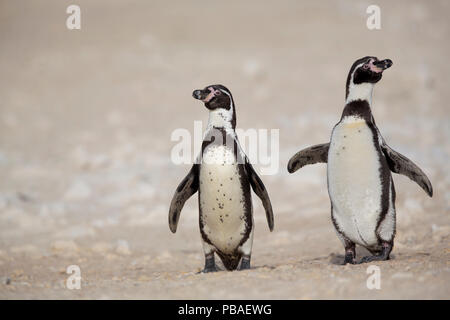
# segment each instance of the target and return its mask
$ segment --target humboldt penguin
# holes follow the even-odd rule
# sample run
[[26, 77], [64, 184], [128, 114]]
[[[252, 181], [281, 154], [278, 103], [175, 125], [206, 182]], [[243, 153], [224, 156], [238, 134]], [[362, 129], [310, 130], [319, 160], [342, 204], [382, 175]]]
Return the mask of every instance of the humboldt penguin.
[[274, 221], [271, 203], [266, 188], [247, 157], [241, 148], [235, 131], [236, 123], [236, 109], [231, 92], [222, 85], [210, 85], [203, 89], [193, 91], [193, 98], [201, 100], [209, 111], [209, 119], [200, 154], [192, 168], [176, 190], [169, 209], [169, 228], [175, 234], [181, 210], [186, 200], [198, 191], [199, 215], [199, 224], [205, 259], [205, 265], [203, 272], [217, 271], [214, 255], [216, 252], [227, 270], [237, 270], [240, 261], [239, 270], [249, 269], [252, 249], [254, 226], [252, 201], [250, 189], [252, 189], [262, 201], [270, 231], [274, 228]]
[[359, 263], [374, 261], [388, 260], [393, 247], [396, 230], [395, 190], [391, 172], [405, 175], [414, 181], [431, 197], [433, 193], [431, 182], [423, 171], [410, 160], [387, 145], [376, 125], [371, 111], [373, 86], [381, 80], [383, 72], [394, 64], [390, 59], [380, 60], [375, 57], [367, 56], [354, 62], [349, 72], [346, 83], [346, 103], [340, 120], [332, 130], [330, 142], [313, 146], [300, 151], [291, 158], [288, 164], [288, 170], [291, 174], [306, 165], [317, 163], [327, 163], [328, 192], [331, 202], [331, 219], [338, 236], [345, 248], [344, 264], [349, 263], [353, 264], [358, 263], [356, 259], [355, 244], [365, 247], [373, 255], [362, 258]]

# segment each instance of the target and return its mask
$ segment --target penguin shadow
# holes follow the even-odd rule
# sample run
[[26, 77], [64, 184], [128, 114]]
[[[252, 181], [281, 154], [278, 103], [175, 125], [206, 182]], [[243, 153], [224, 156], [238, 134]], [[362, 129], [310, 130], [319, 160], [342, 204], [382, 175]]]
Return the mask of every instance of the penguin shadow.
[[253, 270], [257, 270], [266, 269], [272, 270], [276, 269], [276, 266], [270, 265], [262, 265], [260, 266], [256, 266], [249, 268], [251, 269], [246, 269], [251, 271]]
[[[329, 263], [333, 265], [344, 265], [344, 258], [345, 258], [343, 254], [331, 253], [329, 256]], [[362, 247], [356, 247], [356, 261], [359, 262], [363, 257], [372, 255], [368, 250]], [[392, 260], [396, 258], [394, 254], [390, 254], [390, 259], [388, 260]], [[383, 262], [381, 261], [376, 261], [379, 262]]]
[[222, 263], [221, 261], [217, 261], [217, 259], [215, 264], [216, 270], [214, 271], [206, 272], [202, 271], [205, 269], [201, 268], [196, 272], [194, 273], [197, 275], [216, 274], [224, 272], [229, 272]]
[[332, 253], [329, 256], [329, 263], [333, 265], [344, 265], [344, 255], [340, 254]]
[[216, 268], [217, 270], [213, 272], [206, 272], [208, 273], [203, 272], [203, 269], [201, 269], [194, 274], [198, 275], [211, 274], [216, 274], [222, 272], [244, 272], [260, 270], [266, 269], [272, 270], [276, 269], [276, 266], [269, 265], [265, 265], [251, 266], [250, 269], [240, 270], [238, 265], [238, 268], [234, 270], [227, 270], [224, 265], [220, 261], [216, 262]]

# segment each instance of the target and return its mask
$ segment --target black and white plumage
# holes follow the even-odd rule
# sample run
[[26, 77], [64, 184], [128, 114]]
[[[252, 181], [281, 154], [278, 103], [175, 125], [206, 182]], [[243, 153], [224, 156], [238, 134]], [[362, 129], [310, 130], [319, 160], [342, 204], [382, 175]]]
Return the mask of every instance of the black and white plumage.
[[348, 75], [346, 86], [346, 104], [340, 121], [333, 129], [330, 143], [321, 144], [301, 150], [290, 159], [287, 170], [291, 173], [306, 165], [320, 162], [327, 163], [328, 190], [331, 202], [331, 217], [338, 236], [345, 246], [345, 263], [356, 263], [355, 244], [362, 245], [374, 255], [362, 258], [361, 262], [388, 259], [393, 246], [396, 228], [395, 191], [391, 171], [405, 175], [417, 183], [431, 197], [433, 192], [431, 183], [425, 173], [410, 160], [389, 147], [382, 137], [375, 123], [371, 110], [373, 86], [382, 78], [383, 71], [392, 65], [392, 61], [388, 59], [380, 61], [375, 57], [364, 57], [353, 64]]
[[271, 203], [264, 185], [241, 148], [235, 132], [236, 120], [235, 105], [230, 91], [222, 85], [211, 85], [202, 90], [195, 90], [193, 94], [194, 98], [202, 100], [210, 111], [208, 124], [203, 142], [200, 156], [188, 174], [180, 184], [173, 197], [169, 211], [169, 227], [175, 234], [181, 210], [186, 200], [199, 191], [199, 225], [205, 257], [205, 265], [204, 272], [216, 271], [214, 253], [217, 253], [228, 270], [235, 270], [241, 261], [240, 269], [250, 269], [250, 262], [254, 228], [252, 202], [250, 188], [255, 192], [262, 201], [270, 230], [273, 231], [274, 223]]

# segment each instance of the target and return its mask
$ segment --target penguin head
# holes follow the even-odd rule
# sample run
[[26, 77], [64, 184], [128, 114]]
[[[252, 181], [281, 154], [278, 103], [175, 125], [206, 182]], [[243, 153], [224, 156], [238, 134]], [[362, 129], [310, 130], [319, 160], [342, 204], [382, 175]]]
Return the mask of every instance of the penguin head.
[[350, 69], [347, 79], [346, 88], [346, 98], [349, 94], [349, 90], [353, 88], [355, 89], [359, 87], [367, 86], [368, 83], [371, 87], [376, 83], [381, 80], [383, 71], [391, 67], [393, 63], [391, 59], [379, 60], [377, 57], [369, 56], [366, 57], [362, 58], [355, 61]]
[[234, 129], [236, 126], [236, 117], [235, 106], [231, 92], [224, 86], [219, 84], [215, 85], [210, 85], [204, 88], [193, 91], [193, 97], [204, 102], [206, 108], [210, 110], [210, 122], [213, 126], [220, 127], [230, 127]]
[[221, 85], [210, 85], [202, 89], [200, 89], [193, 91], [193, 97], [204, 102], [206, 108], [210, 110], [222, 109], [229, 110], [231, 109], [233, 104], [232, 101], [232, 97], [231, 93], [225, 86]]

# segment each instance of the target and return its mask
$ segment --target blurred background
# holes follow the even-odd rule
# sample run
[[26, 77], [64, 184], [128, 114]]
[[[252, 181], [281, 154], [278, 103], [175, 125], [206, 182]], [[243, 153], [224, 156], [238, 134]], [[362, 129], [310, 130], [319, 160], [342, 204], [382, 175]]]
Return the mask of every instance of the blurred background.
[[[24, 1], [0, 0], [0, 298], [262, 298], [266, 299], [351, 298], [450, 298], [449, 199], [449, 117], [450, 43], [449, 1], [211, 1], [105, 1]], [[275, 215], [275, 232], [269, 233], [260, 200], [254, 195], [256, 229], [252, 260], [254, 270], [197, 275], [204, 263], [198, 227], [197, 197], [190, 198], [182, 213], [176, 236], [170, 233], [167, 223], [168, 207], [174, 190], [191, 166], [175, 166], [170, 160], [171, 132], [179, 127], [193, 131], [195, 119], [206, 123], [208, 114], [203, 105], [191, 97], [192, 90], [220, 82], [232, 91], [236, 105], [238, 128], [280, 129], [280, 168], [277, 175], [261, 176], [269, 192]], [[366, 266], [339, 266], [343, 250], [331, 224], [325, 165], [309, 166], [290, 176], [286, 170], [288, 158], [305, 146], [326, 142], [343, 109], [347, 73], [354, 60], [367, 55], [393, 59], [394, 64], [374, 90], [373, 113], [380, 131], [390, 146], [416, 162], [431, 179], [435, 193], [431, 200], [415, 183], [402, 176], [394, 175], [397, 192], [397, 234], [392, 261], [379, 263], [382, 273], [382, 290], [366, 289]], [[67, 266], [81, 266], [82, 290], [69, 290], [65, 286]], [[73, 3], [81, 7], [81, 30], [66, 29], [67, 7]], [[368, 30], [366, 8], [373, 3], [381, 7], [381, 30]]]

